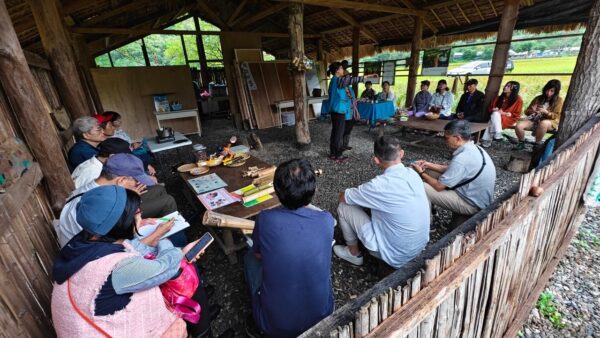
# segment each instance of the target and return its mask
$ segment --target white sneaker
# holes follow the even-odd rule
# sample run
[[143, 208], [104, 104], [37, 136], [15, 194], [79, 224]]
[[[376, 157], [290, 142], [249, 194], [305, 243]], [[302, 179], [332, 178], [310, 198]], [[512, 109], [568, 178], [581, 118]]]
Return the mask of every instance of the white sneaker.
[[360, 253], [356, 256], [352, 255], [349, 250], [347, 246], [341, 245], [336, 245], [332, 248], [336, 256], [354, 265], [361, 266], [363, 263], [363, 257], [361, 253]]
[[487, 148], [491, 147], [492, 141], [490, 140], [482, 140], [480, 144], [481, 144], [482, 147]]

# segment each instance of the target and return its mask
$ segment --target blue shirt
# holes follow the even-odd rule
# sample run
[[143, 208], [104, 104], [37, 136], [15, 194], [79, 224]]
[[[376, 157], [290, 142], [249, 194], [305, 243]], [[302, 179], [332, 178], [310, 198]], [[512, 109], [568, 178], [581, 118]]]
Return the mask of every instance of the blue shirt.
[[258, 316], [261, 327], [269, 337], [295, 337], [333, 312], [333, 293], [331, 281], [331, 245], [333, 238], [334, 220], [329, 212], [303, 208], [291, 211], [285, 207], [262, 211], [257, 217], [252, 238], [254, 252], [261, 254], [263, 282], [259, 290], [260, 307]]
[[386, 263], [395, 268], [399, 268], [418, 255], [429, 241], [430, 209], [423, 182], [417, 173], [401, 164], [397, 164], [386, 169], [382, 175], [378, 175], [370, 181], [355, 188], [345, 190], [345, 199], [347, 204], [360, 206], [371, 209], [371, 223], [363, 226], [359, 237], [367, 249], [378, 252]]
[[83, 140], [78, 140], [71, 148], [68, 154], [69, 164], [69, 168], [71, 172], [80, 164], [86, 161], [95, 156], [99, 153], [99, 149], [91, 145]]
[[419, 91], [415, 96], [413, 103], [413, 109], [415, 113], [418, 112], [427, 112], [429, 109], [429, 105], [432, 99], [432, 95], [427, 91]]
[[328, 93], [329, 97], [329, 106], [330, 112], [345, 114], [347, 118], [348, 116], [352, 117], [352, 105], [351, 98], [348, 97], [346, 90], [344, 86], [340, 86], [340, 78], [336, 76], [333, 76], [330, 82]]

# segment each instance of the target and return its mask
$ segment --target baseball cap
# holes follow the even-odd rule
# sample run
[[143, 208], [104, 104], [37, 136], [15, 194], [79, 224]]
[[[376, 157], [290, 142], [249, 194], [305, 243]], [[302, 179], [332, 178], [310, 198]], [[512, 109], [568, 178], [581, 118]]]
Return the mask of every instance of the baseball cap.
[[145, 185], [150, 186], [155, 185], [155, 181], [150, 178], [145, 172], [143, 162], [135, 156], [131, 154], [120, 153], [110, 156], [104, 165], [103, 170], [110, 174], [120, 176], [131, 176], [139, 182]]
[[98, 122], [100, 124], [102, 124], [110, 121], [112, 118], [113, 117], [112, 114], [107, 114], [105, 115], [101, 114], [97, 114], [93, 116]]
[[126, 141], [122, 139], [114, 137], [110, 137], [103, 141], [98, 145], [99, 153], [106, 156], [115, 154], [124, 153], [131, 153], [130, 144]]
[[93, 234], [103, 236], [109, 233], [121, 217], [125, 208], [127, 198], [126, 189], [115, 185], [108, 185], [95, 188], [85, 193], [81, 198], [76, 207], [76, 219], [78, 224], [85, 230]]

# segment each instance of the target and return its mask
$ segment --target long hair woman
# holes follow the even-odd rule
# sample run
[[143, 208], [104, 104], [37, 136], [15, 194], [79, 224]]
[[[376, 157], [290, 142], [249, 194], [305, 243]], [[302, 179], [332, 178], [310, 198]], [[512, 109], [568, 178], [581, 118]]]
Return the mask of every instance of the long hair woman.
[[536, 144], [542, 144], [544, 136], [547, 132], [557, 130], [560, 120], [563, 103], [563, 99], [560, 95], [561, 83], [558, 79], [552, 79], [543, 87], [541, 95], [536, 96], [531, 102], [525, 112], [527, 119], [519, 122], [515, 129], [519, 142], [515, 147], [516, 150], [523, 150], [525, 147], [524, 142], [525, 134], [525, 130], [531, 130], [535, 135]]
[[518, 121], [522, 114], [523, 102], [521, 96], [519, 95], [520, 85], [517, 81], [508, 81], [503, 88], [502, 94], [495, 98], [491, 103], [489, 107], [490, 116], [490, 120], [482, 138], [482, 147], [490, 147], [492, 140], [500, 140], [503, 138], [502, 134], [502, 130], [512, 126]]

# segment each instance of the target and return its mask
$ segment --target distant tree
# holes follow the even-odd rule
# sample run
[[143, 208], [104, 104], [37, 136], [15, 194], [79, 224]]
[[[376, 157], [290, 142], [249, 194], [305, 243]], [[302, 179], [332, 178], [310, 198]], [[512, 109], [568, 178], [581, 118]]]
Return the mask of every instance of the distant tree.
[[475, 51], [472, 49], [465, 49], [463, 53], [463, 59], [466, 61], [470, 61], [475, 59], [476, 57], [476, 51]]
[[483, 51], [482, 57], [486, 60], [490, 60], [491, 59], [493, 55], [494, 47], [490, 46], [486, 46]]

